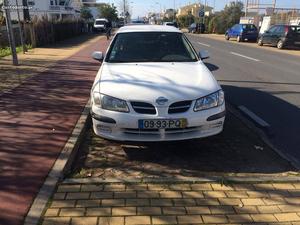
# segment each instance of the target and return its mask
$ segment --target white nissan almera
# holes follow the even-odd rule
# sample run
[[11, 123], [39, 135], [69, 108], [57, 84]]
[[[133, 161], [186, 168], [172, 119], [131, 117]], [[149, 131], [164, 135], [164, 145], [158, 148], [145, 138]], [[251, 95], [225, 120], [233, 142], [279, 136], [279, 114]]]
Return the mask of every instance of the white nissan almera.
[[165, 141], [182, 140], [206, 137], [222, 133], [225, 116], [225, 107], [224, 92], [202, 60], [209, 57], [206, 52], [202, 52], [198, 55], [189, 41], [182, 32], [174, 27], [152, 25], [125, 26], [116, 33], [106, 54], [99, 52], [93, 52], [93, 58], [103, 62], [95, 80], [91, 93], [91, 110], [94, 132], [104, 138], [121, 141]]

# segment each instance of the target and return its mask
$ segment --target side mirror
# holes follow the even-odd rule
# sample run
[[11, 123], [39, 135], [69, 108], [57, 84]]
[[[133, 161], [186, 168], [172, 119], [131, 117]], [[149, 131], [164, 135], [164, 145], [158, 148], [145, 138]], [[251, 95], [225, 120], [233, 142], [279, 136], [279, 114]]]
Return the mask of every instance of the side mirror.
[[96, 60], [101, 62], [102, 60], [103, 62], [104, 56], [102, 52], [95, 51], [97, 52], [95, 52], [92, 54], [92, 58]]
[[267, 31], [269, 30], [265, 31], [266, 34], [267, 32], [267, 34], [271, 32]]
[[210, 58], [209, 54], [207, 50], [201, 50], [199, 54], [199, 56], [201, 59], [202, 60]]

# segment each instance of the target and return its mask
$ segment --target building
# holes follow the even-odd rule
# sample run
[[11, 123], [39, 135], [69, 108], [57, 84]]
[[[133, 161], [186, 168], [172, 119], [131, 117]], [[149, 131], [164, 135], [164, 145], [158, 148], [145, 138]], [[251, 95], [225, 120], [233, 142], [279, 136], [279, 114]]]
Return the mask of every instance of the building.
[[107, 3], [100, 3], [95, 0], [81, 0], [83, 5], [83, 6], [87, 7], [91, 10], [92, 16], [93, 14], [94, 19], [100, 18], [102, 16], [100, 15], [99, 14], [99, 9], [98, 11], [99, 6], [106, 4]]
[[[49, 19], [69, 19], [79, 18], [80, 16], [80, 10], [82, 6], [82, 4], [81, 0], [27, 0], [27, 2], [29, 9], [29, 14], [31, 19], [35, 18], [39, 18], [46, 17]], [[16, 9], [12, 9], [11, 14], [12, 20], [17, 20], [18, 17]], [[18, 1], [17, 2], [19, 6], [23, 6], [23, 0], [18, 0], [14, 0], [14, 6], [16, 1]], [[23, 10], [20, 9], [19, 12], [21, 20], [25, 19], [24, 18]]]
[[204, 8], [205, 14], [206, 15], [208, 15], [212, 13], [213, 12], [213, 8], [209, 6], [206, 6], [200, 3], [195, 3], [193, 4], [187, 5], [180, 8], [179, 9], [177, 15], [177, 17], [189, 15], [189, 14], [194, 16], [195, 17], [199, 17], [199, 13], [202, 8]]
[[161, 17], [169, 19], [174, 19], [174, 18], [176, 15], [176, 10], [172, 9], [166, 9], [165, 11], [164, 9], [163, 16]]

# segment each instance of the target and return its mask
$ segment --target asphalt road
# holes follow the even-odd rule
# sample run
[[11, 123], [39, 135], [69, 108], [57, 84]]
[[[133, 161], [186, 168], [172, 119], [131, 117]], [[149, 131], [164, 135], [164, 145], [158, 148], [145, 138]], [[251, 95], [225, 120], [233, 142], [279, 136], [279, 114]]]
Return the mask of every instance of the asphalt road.
[[239, 44], [231, 41], [227, 42], [206, 37], [200, 37], [187, 35], [197, 51], [202, 50], [208, 50], [211, 58], [205, 61], [217, 79], [221, 84], [226, 94], [226, 100], [237, 107], [242, 105], [246, 107], [270, 125], [273, 134], [270, 138], [271, 142], [286, 155], [296, 161], [300, 164], [300, 66], [300, 57], [289, 55], [284, 53], [257, 48], [250, 47], [244, 44]]

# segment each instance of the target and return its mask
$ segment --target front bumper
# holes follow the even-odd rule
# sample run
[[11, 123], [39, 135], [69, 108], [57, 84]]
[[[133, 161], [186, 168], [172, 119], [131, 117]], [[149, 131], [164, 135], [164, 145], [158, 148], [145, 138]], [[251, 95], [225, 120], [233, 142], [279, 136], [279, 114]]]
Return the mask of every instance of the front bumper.
[[[225, 103], [221, 106], [199, 112], [195, 112], [191, 109], [185, 113], [171, 114], [167, 114], [167, 108], [160, 108], [158, 111], [158, 115], [148, 115], [135, 113], [131, 108], [130, 113], [122, 113], [105, 110], [93, 106], [91, 112], [93, 119], [93, 129], [96, 135], [107, 139], [121, 141], [151, 142], [164, 141], [172, 141], [194, 139], [216, 135], [222, 132], [225, 118]], [[183, 129], [172, 129], [142, 130], [138, 128], [138, 120], [143, 119], [178, 119], [181, 118], [186, 118], [188, 122], [188, 126]]]

